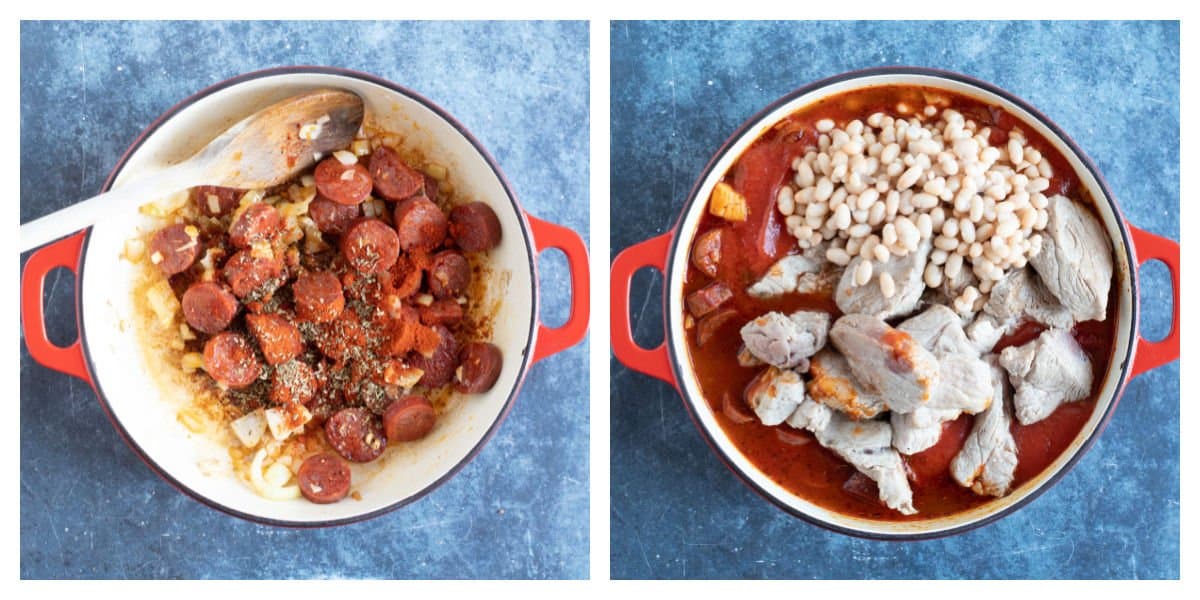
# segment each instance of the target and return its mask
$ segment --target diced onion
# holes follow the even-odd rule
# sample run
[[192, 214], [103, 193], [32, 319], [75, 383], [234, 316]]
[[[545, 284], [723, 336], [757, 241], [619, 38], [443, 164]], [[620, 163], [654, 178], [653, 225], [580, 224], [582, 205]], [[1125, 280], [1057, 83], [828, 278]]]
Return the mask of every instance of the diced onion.
[[245, 447], [253, 447], [257, 445], [266, 429], [267, 424], [263, 416], [263, 410], [256, 410], [244, 415], [231, 423], [231, 426], [236, 436]]

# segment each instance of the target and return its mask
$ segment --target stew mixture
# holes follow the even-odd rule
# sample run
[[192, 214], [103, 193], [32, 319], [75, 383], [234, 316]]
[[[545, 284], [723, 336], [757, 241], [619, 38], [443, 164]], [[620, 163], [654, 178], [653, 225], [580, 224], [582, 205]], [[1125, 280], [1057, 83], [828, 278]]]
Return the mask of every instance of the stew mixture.
[[1040, 473], [1065, 450], [1091, 415], [1112, 352], [1116, 303], [1110, 241], [1100, 226], [1092, 202], [1067, 163], [1043, 138], [997, 107], [941, 90], [910, 86], [878, 86], [835, 95], [788, 116], [750, 146], [715, 188], [695, 235], [684, 288], [686, 336], [694, 373], [717, 421], [742, 454], [782, 488], [826, 508], [857, 517], [885, 520], [927, 519], [958, 513], [1004, 495]]
[[465, 393], [484, 393], [495, 384], [502, 366], [501, 350], [487, 341], [491, 324], [470, 305], [484, 290], [487, 252], [501, 242], [498, 216], [483, 202], [456, 203], [444, 166], [402, 157], [394, 136], [355, 139], [349, 148], [334, 152], [293, 181], [265, 191], [194, 187], [180, 207], [148, 205], [142, 210], [168, 222], [146, 239], [129, 241], [126, 257], [151, 266], [153, 284], [143, 294], [159, 328], [179, 333], [172, 341], [182, 367], [228, 422], [241, 447], [230, 449], [237, 469], [260, 495], [284, 499], [302, 496], [315, 503], [337, 502], [351, 492], [351, 472], [346, 461], [365, 463], [380, 458], [387, 446], [422, 439], [434, 429], [450, 388]]

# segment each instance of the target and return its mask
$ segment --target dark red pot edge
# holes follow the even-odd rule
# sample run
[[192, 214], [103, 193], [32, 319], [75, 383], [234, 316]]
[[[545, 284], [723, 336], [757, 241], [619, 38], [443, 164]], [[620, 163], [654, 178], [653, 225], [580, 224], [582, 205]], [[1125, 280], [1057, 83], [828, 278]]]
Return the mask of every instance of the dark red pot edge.
[[420, 500], [453, 477], [472, 460], [493, 437], [510, 412], [532, 363], [532, 350], [536, 346], [539, 300], [537, 269], [529, 223], [512, 186], [494, 158], [464, 125], [438, 105], [415, 91], [377, 76], [344, 68], [320, 66], [285, 66], [259, 70], [239, 75], [206, 87], [169, 108], [144, 129], [122, 155], [108, 176], [101, 191], [107, 191], [132, 155], [162, 124], [202, 98], [242, 82], [278, 75], [309, 73], [338, 75], [358, 79], [379, 85], [411, 98], [447, 121], [472, 144], [500, 180], [521, 225], [521, 233], [529, 257], [532, 297], [528, 342], [524, 349], [520, 372], [499, 416], [481, 439], [464, 458], [441, 477], [413, 495], [371, 512], [346, 518], [323, 521], [294, 521], [267, 518], [243, 512], [210, 499], [180, 482], [154, 461], [132, 438], [114, 414], [100, 386], [85, 334], [82, 295], [86, 255], [93, 229], [89, 227], [80, 250], [75, 295], [78, 337], [90, 377], [89, 384], [95, 392], [101, 407], [124, 441], [151, 470], [174, 488], [206, 506], [238, 518], [265, 525], [302, 529], [341, 526], [373, 519]]
[[[744, 472], [737, 467], [700, 421], [681, 384], [676, 386], [686, 410], [705, 442], [730, 470], [750, 489], [788, 514], [825, 529], [854, 537], [886, 541], [918, 541], [954, 536], [988, 525], [1022, 508], [1059, 482], [1090, 449], [1107, 426], [1128, 382], [1133, 353], [1138, 337], [1138, 319], [1139, 307], [1137, 262], [1133, 254], [1133, 245], [1126, 221], [1107, 183], [1093, 162], [1071, 137], [1048, 117], [1014, 94], [987, 82], [955, 72], [932, 68], [908, 66], [885, 66], [851, 71], [825, 78], [793, 90], [753, 115], [734, 131], [718, 149], [697, 178], [672, 228], [672, 236], [667, 258], [668, 272], [664, 274], [663, 297], [663, 314], [668, 315], [669, 293], [673, 280], [672, 265], [679, 249], [683, 220], [703, 183], [720, 159], [728, 153], [734, 144], [770, 113], [798, 97], [827, 86], [849, 80], [876, 75], [920, 75], [937, 77], [970, 85], [1004, 98], [1026, 111], [1057, 135], [1096, 179], [1119, 225], [1127, 261], [1130, 266], [1130, 280], [1132, 297], [1129, 332], [1129, 345], [1119, 359], [1120, 377], [1118, 385], [1098, 426], [1061, 469], [1018, 502], [974, 522], [935, 532], [881, 534], [843, 527], [795, 510], [760, 487]], [[675, 337], [670, 318], [664, 318], [666, 347], [676, 381], [683, 382], [685, 373], [683, 366], [670, 341]], [[1112, 358], [1117, 361], [1117, 351]]]

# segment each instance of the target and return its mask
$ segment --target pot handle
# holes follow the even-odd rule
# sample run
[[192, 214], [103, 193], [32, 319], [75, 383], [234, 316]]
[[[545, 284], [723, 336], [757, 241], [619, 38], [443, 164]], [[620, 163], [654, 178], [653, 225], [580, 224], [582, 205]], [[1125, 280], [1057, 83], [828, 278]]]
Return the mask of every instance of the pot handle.
[[1159, 260], [1169, 269], [1173, 291], [1172, 319], [1170, 333], [1163, 339], [1156, 342], [1147, 341], [1139, 336], [1131, 376], [1135, 376], [1178, 359], [1180, 354], [1180, 247], [1178, 242], [1138, 229], [1132, 225], [1128, 225], [1134, 245], [1134, 252], [1139, 268], [1149, 260]]
[[567, 259], [571, 282], [570, 314], [566, 322], [558, 328], [549, 328], [539, 322], [537, 336], [532, 361], [534, 363], [573, 346], [582, 341], [587, 332], [590, 314], [590, 295], [589, 264], [587, 248], [579, 235], [570, 229], [544, 221], [525, 213], [532, 232], [536, 250], [539, 254], [547, 248], [556, 248], [563, 252]]
[[32, 358], [41, 365], [79, 378], [91, 384], [91, 380], [79, 339], [67, 347], [60, 347], [49, 341], [44, 320], [43, 291], [45, 278], [51, 270], [61, 266], [71, 270], [77, 278], [82, 245], [88, 231], [84, 230], [34, 251], [26, 262], [21, 279], [21, 316], [25, 343]]
[[665, 341], [653, 349], [642, 348], [633, 340], [629, 300], [629, 290], [633, 275], [643, 267], [652, 267], [664, 273], [673, 231], [661, 235], [631, 246], [619, 253], [613, 262], [611, 269], [611, 307], [610, 320], [612, 349], [615, 357], [628, 368], [651, 376], [678, 387], [669, 360]]

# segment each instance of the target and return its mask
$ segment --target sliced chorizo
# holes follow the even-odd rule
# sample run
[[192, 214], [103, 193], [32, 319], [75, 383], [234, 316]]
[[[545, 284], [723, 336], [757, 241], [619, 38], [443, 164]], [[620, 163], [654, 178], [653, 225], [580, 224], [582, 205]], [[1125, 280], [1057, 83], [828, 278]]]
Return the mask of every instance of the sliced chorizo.
[[438, 181], [432, 177], [426, 174], [427, 175], [423, 175], [424, 183], [424, 187], [423, 194], [428, 198], [434, 201], [437, 201], [440, 185]]
[[399, 237], [400, 247], [406, 251], [418, 250], [431, 250], [441, 245], [446, 240], [448, 225], [447, 218], [440, 208], [425, 196], [416, 196], [400, 202], [394, 212], [394, 223]]
[[453, 298], [462, 295], [466, 290], [471, 278], [471, 268], [467, 260], [461, 253], [452, 250], [448, 250], [435, 255], [430, 264], [428, 283], [430, 291], [435, 298]]
[[696, 334], [697, 346], [703, 346], [714, 334], [738, 315], [736, 309], [724, 309], [717, 312], [709, 314], [700, 319], [696, 327]]
[[708, 285], [687, 295], [686, 302], [689, 310], [695, 318], [700, 318], [710, 313], [733, 297], [733, 293], [727, 285], [720, 281], [714, 281]]
[[222, 275], [235, 295], [244, 301], [256, 301], [270, 296], [287, 280], [282, 261], [277, 258], [255, 256], [251, 250], [240, 250], [231, 257], [222, 268]]
[[217, 217], [227, 214], [237, 207], [244, 192], [238, 189], [216, 186], [198, 186], [190, 189], [190, 198], [200, 212], [206, 216]]
[[261, 373], [262, 367], [250, 343], [241, 335], [226, 331], [213, 336], [206, 342], [203, 353], [205, 370], [212, 378], [225, 387], [237, 389], [248, 386], [256, 381]]
[[182, 311], [189, 326], [206, 334], [216, 334], [227, 328], [239, 310], [238, 299], [228, 290], [215, 282], [195, 282], [184, 293], [181, 300]]
[[385, 449], [387, 442], [380, 419], [363, 407], [353, 407], [340, 410], [326, 421], [324, 430], [329, 443], [338, 454], [352, 462], [369, 462], [379, 457]]
[[330, 453], [323, 453], [308, 457], [302, 464], [297, 473], [297, 481], [302, 495], [311, 502], [319, 504], [329, 504], [339, 501], [348, 495], [351, 483], [351, 471], [348, 465], [339, 458]]
[[481, 393], [486, 392], [492, 388], [497, 380], [503, 364], [503, 356], [501, 350], [493, 344], [484, 342], [470, 342], [464, 346], [459, 356], [460, 365], [455, 374], [455, 390], [466, 393]]
[[399, 255], [400, 247], [398, 235], [394, 229], [379, 219], [365, 218], [357, 221], [348, 227], [340, 239], [340, 251], [352, 267], [362, 273], [378, 273], [386, 271], [394, 265]]
[[332, 321], [340, 315], [344, 309], [345, 302], [341, 283], [337, 276], [328, 271], [304, 272], [298, 276], [292, 287], [297, 315], [303, 320], [319, 323]]
[[269, 240], [283, 229], [283, 220], [280, 214], [273, 206], [261, 202], [252, 204], [236, 216], [228, 231], [230, 242], [238, 248], [246, 248], [257, 242]]
[[465, 252], [478, 252], [487, 251], [495, 247], [500, 243], [502, 234], [501, 227], [498, 217], [490, 206], [482, 202], [473, 202], [460, 205], [451, 210], [449, 230], [456, 243]]
[[348, 165], [343, 164], [336, 157], [331, 157], [319, 162], [313, 174], [318, 192], [323, 196], [335, 202], [346, 205], [356, 205], [364, 201], [370, 193], [372, 188], [372, 179], [366, 168], [358, 162]]
[[247, 327], [258, 343], [260, 349], [268, 364], [275, 365], [286, 362], [300, 355], [304, 350], [304, 340], [298, 328], [287, 319], [277, 314], [269, 313], [247, 314], [245, 319]]
[[432, 352], [427, 356], [419, 352], [410, 353], [409, 364], [422, 370], [423, 374], [418, 383], [431, 388], [436, 388], [450, 382], [458, 365], [458, 344], [452, 333], [442, 325], [435, 325], [432, 329], [438, 333], [438, 343]]
[[352, 358], [350, 354], [353, 349], [362, 348], [367, 344], [366, 334], [354, 311], [343, 311], [339, 316], [331, 321], [318, 325], [316, 335], [313, 339], [314, 344], [320, 352], [331, 359], [339, 362]]
[[436, 423], [437, 415], [432, 405], [425, 397], [418, 395], [408, 395], [392, 402], [383, 414], [383, 420], [385, 435], [390, 443], [414, 441], [425, 437], [432, 429]]
[[196, 261], [202, 249], [197, 228], [190, 225], [176, 224], [167, 226], [157, 231], [150, 240], [150, 259], [164, 274], [169, 276], [185, 271]]
[[343, 233], [349, 225], [357, 219], [361, 213], [360, 205], [346, 205], [335, 202], [324, 197], [318, 196], [309, 204], [308, 211], [309, 216], [320, 231], [324, 233], [339, 235]]
[[381, 197], [390, 201], [398, 201], [406, 199], [421, 190], [425, 181], [423, 174], [409, 167], [394, 150], [386, 146], [380, 146], [372, 152], [369, 162], [369, 168], [376, 193]]
[[453, 326], [462, 320], [464, 313], [462, 305], [452, 298], [436, 299], [427, 306], [419, 306], [420, 322], [426, 325], [442, 324], [448, 326]]
[[317, 394], [318, 382], [311, 368], [304, 362], [297, 360], [291, 360], [276, 367], [272, 376], [272, 383], [270, 391], [270, 399], [277, 404], [295, 403], [302, 404], [309, 404]]
[[696, 268], [709, 277], [717, 277], [718, 268], [721, 258], [721, 251], [722, 229], [711, 229], [698, 236], [692, 246], [691, 261]]

